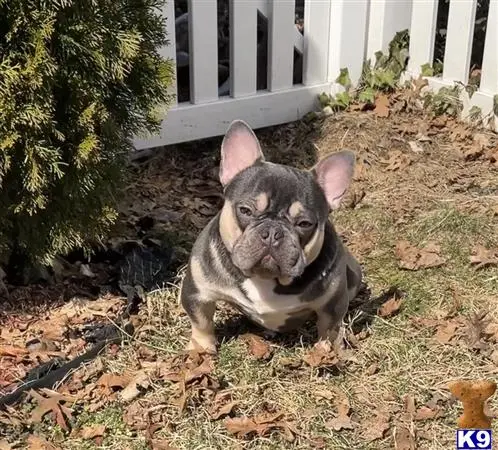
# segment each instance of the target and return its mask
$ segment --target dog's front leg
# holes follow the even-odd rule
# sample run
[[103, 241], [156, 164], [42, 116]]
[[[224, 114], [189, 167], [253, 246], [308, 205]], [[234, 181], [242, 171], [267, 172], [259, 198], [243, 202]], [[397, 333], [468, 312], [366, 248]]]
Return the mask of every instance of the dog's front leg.
[[317, 328], [319, 340], [327, 340], [332, 344], [335, 351], [339, 354], [344, 348], [344, 339], [345, 331], [342, 323], [348, 309], [348, 299], [346, 295], [330, 300], [323, 308], [317, 311]]
[[182, 296], [182, 304], [188, 315], [191, 323], [191, 337], [187, 346], [187, 350], [203, 351], [212, 354], [216, 354], [216, 340], [214, 328], [214, 315], [216, 307], [215, 302], [203, 300], [191, 297], [187, 298]]
[[[216, 307], [216, 303], [213, 299], [202, 292], [198, 285], [203, 279], [195, 263], [191, 263], [188, 267], [180, 289], [180, 301], [191, 322], [191, 337], [186, 349], [216, 354], [216, 341], [214, 329], [214, 315]], [[198, 275], [198, 281], [194, 282], [194, 272]]]

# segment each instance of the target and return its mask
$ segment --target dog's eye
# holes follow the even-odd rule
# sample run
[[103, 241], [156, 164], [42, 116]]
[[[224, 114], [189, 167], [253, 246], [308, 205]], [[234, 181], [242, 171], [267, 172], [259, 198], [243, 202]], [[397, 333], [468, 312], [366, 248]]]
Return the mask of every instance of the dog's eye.
[[302, 220], [297, 223], [297, 225], [298, 227], [306, 229], [312, 227], [313, 225], [310, 221], [304, 220]]
[[239, 209], [240, 214], [250, 217], [252, 214], [252, 212], [250, 208], [244, 206], [240, 206]]

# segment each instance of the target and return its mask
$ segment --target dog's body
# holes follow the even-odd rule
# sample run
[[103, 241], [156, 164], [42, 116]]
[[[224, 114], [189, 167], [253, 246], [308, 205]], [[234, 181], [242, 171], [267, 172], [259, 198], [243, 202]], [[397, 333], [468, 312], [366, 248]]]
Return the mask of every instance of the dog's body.
[[302, 171], [291, 167], [265, 162], [256, 137], [244, 122], [236, 121], [230, 127], [223, 142], [220, 178], [224, 188], [225, 202], [223, 208], [202, 231], [194, 245], [181, 292], [181, 301], [192, 322], [192, 336], [188, 347], [216, 353], [216, 340], [214, 334], [213, 317], [217, 301], [228, 302], [256, 323], [267, 329], [280, 332], [296, 329], [315, 314], [320, 339], [331, 339], [337, 345], [341, 339], [340, 329], [350, 301], [355, 297], [359, 289], [362, 276], [360, 266], [341, 242], [328, 218], [330, 210], [338, 207], [352, 177], [354, 158], [351, 152], [339, 152], [323, 160], [311, 171]]

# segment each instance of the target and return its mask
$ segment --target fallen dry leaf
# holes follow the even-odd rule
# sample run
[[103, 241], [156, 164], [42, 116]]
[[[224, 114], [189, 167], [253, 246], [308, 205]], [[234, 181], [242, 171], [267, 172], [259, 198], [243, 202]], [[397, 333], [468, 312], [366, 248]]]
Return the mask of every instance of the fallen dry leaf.
[[21, 357], [26, 355], [30, 353], [29, 352], [26, 348], [18, 347], [20, 346], [8, 345], [0, 345], [0, 357], [6, 356], [7, 357]]
[[236, 405], [240, 404], [240, 401], [232, 401], [220, 407], [217, 411], [213, 411], [211, 414], [211, 418], [214, 420], [217, 420], [226, 415], [230, 414]]
[[244, 437], [252, 433], [255, 433], [262, 436], [274, 429], [282, 429], [287, 440], [293, 439], [294, 432], [292, 427], [289, 423], [282, 419], [283, 415], [282, 413], [274, 414], [265, 413], [251, 417], [243, 417], [227, 418], [224, 420], [224, 424], [228, 432], [235, 435], [240, 438]]
[[383, 317], [387, 317], [392, 316], [399, 312], [403, 299], [394, 292], [394, 295], [381, 305], [378, 311], [379, 316]]
[[186, 383], [191, 382], [211, 373], [214, 367], [211, 359], [207, 357], [204, 357], [200, 365], [195, 366], [191, 368], [188, 368], [184, 374], [184, 380]]
[[41, 390], [48, 396], [45, 397], [33, 390], [30, 391], [30, 396], [37, 401], [38, 406], [33, 410], [31, 417], [31, 421], [35, 423], [40, 423], [45, 415], [50, 412], [52, 413], [57, 424], [64, 430], [69, 431], [69, 427], [66, 420], [66, 417], [70, 419], [72, 418], [71, 410], [62, 404], [74, 400], [74, 399], [68, 396], [62, 395], [54, 391], [47, 389]]
[[498, 323], [490, 322], [485, 325], [483, 332], [486, 337], [494, 342], [498, 342]]
[[426, 402], [426, 406], [430, 408], [431, 409], [439, 409], [442, 415], [443, 413], [442, 406], [449, 401], [448, 396], [448, 395], [435, 391], [432, 395], [431, 399], [430, 399]]
[[379, 117], [386, 118], [389, 116], [389, 105], [390, 107], [389, 98], [385, 95], [380, 95], [376, 98], [375, 103], [374, 113]]
[[367, 442], [371, 442], [379, 439], [383, 439], [386, 433], [390, 427], [390, 415], [387, 413], [380, 412], [382, 413], [378, 413], [369, 421], [362, 423], [362, 435], [363, 439]]
[[323, 367], [336, 365], [340, 361], [332, 348], [332, 345], [329, 341], [321, 340], [313, 346], [313, 347], [307, 354], [303, 356], [303, 360], [310, 366], [315, 368], [318, 367]]
[[434, 337], [441, 344], [449, 344], [455, 336], [458, 329], [461, 325], [458, 321], [449, 321], [438, 326], [436, 333]]
[[241, 337], [248, 345], [249, 353], [257, 359], [266, 359], [270, 357], [271, 353], [271, 349], [268, 343], [264, 341], [261, 337], [250, 333], [248, 333], [241, 336]]
[[131, 403], [128, 407], [123, 414], [123, 419], [126, 424], [132, 428], [136, 430], [145, 430], [150, 425], [148, 417], [146, 413], [147, 406], [142, 399], [138, 399]]
[[77, 434], [83, 439], [88, 440], [103, 436], [106, 430], [106, 426], [102, 424], [99, 425], [87, 426], [81, 429], [79, 433]]
[[466, 322], [465, 335], [464, 337], [467, 344], [470, 349], [484, 351], [488, 350], [491, 346], [489, 342], [485, 339], [486, 335], [485, 330], [486, 326], [489, 322], [489, 319], [487, 319], [488, 311], [480, 311], [472, 314], [470, 318]]
[[386, 170], [393, 171], [402, 170], [408, 167], [412, 162], [411, 156], [407, 155], [402, 152], [398, 150], [394, 150], [389, 153], [389, 158], [386, 160], [382, 160], [381, 162], [386, 165]]
[[97, 380], [96, 385], [104, 387], [112, 391], [114, 388], [125, 388], [130, 382], [130, 375], [119, 375], [111, 373], [105, 373]]
[[226, 415], [230, 414], [236, 405], [240, 404], [240, 401], [235, 400], [235, 401], [231, 399], [231, 392], [221, 392], [217, 393], [213, 401], [213, 403], [210, 409], [210, 415], [212, 420], [217, 420]]
[[417, 410], [413, 418], [413, 420], [418, 421], [423, 421], [436, 418], [437, 417], [439, 417], [441, 411], [438, 409], [432, 409], [427, 406], [423, 406]]
[[149, 376], [144, 370], [138, 372], [123, 390], [119, 393], [119, 398], [124, 401], [130, 401], [134, 399], [142, 393], [149, 387], [150, 383]]
[[[61, 448], [54, 445], [43, 438], [39, 436], [34, 435], [30, 435], [27, 439], [27, 443], [28, 445], [27, 450], [58, 450]], [[3, 450], [1, 446], [0, 444], [0, 450]]]
[[394, 434], [395, 448], [397, 450], [416, 450], [416, 444], [414, 436], [411, 433], [406, 427], [397, 427]]
[[349, 416], [351, 410], [349, 400], [346, 395], [342, 391], [338, 391], [339, 396], [338, 401], [336, 404], [337, 413], [337, 417], [330, 420], [326, 424], [326, 425], [336, 431], [340, 431], [343, 429], [353, 429], [354, 425]]
[[498, 366], [498, 350], [494, 350], [489, 357], [492, 362], [497, 366]]
[[474, 265], [476, 270], [486, 267], [494, 265], [498, 265], [498, 248], [494, 249], [488, 249], [482, 245], [478, 245], [474, 247], [470, 260], [471, 265]]
[[172, 447], [168, 441], [164, 439], [152, 439], [150, 440], [151, 450], [178, 450], [174, 447]]
[[415, 270], [437, 267], [446, 264], [446, 259], [440, 256], [440, 246], [434, 242], [430, 242], [424, 247], [420, 249], [410, 244], [408, 241], [402, 240], [397, 243], [396, 248], [396, 257], [399, 259], [398, 264], [400, 268], [408, 270]]

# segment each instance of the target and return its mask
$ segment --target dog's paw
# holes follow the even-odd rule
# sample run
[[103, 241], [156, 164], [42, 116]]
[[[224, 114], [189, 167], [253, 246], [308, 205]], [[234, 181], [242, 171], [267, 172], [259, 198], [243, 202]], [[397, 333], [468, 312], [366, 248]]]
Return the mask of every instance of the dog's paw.
[[217, 349], [215, 340], [211, 341], [213, 342], [205, 340], [205, 342], [199, 343], [195, 340], [191, 339], [187, 345], [185, 350], [188, 352], [192, 351], [200, 353], [205, 353], [213, 355], [217, 355]]

